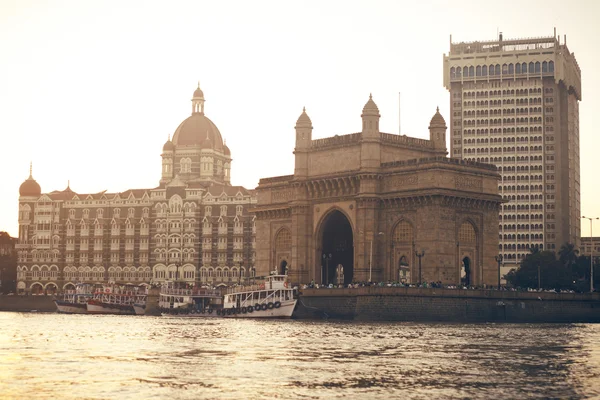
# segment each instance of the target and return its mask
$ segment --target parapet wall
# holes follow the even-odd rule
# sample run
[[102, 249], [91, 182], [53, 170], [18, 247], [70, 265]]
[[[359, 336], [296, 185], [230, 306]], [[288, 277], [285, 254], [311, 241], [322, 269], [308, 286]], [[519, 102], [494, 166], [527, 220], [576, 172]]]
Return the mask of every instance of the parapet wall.
[[22, 296], [24, 295], [14, 295], [10, 296], [4, 295], [0, 295], [0, 311], [29, 312], [33, 311], [42, 312], [56, 312], [57, 310], [54, 300], [54, 296], [36, 295]]
[[487, 290], [458, 290], [418, 288], [371, 287], [351, 289], [303, 289], [300, 297], [299, 306], [294, 315], [298, 319], [326, 318], [354, 320], [477, 322], [600, 322], [600, 293], [590, 294], [531, 292], [518, 292]]

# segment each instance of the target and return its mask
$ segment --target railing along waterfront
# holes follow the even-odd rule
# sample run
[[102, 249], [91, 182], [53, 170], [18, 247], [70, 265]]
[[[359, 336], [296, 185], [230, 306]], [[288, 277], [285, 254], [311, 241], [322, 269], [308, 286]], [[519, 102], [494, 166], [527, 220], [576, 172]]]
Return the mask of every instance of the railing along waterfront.
[[192, 296], [217, 297], [221, 295], [219, 290], [209, 289], [192, 289], [170, 288], [161, 288], [161, 294], [183, 296]]

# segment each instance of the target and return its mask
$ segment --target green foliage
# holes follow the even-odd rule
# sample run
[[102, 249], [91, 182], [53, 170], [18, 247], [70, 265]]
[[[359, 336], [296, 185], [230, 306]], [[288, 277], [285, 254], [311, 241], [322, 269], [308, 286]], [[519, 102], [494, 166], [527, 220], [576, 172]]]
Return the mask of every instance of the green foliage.
[[[581, 292], [589, 291], [590, 265], [590, 258], [585, 256], [577, 256], [578, 252], [573, 244], [567, 243], [561, 247], [558, 256], [552, 251], [533, 251], [523, 259], [519, 268], [511, 270], [506, 276], [507, 283], [513, 287], [530, 288], [538, 288], [538, 278], [541, 289], [569, 289]], [[594, 268], [594, 279], [596, 288], [600, 282], [600, 278]]]

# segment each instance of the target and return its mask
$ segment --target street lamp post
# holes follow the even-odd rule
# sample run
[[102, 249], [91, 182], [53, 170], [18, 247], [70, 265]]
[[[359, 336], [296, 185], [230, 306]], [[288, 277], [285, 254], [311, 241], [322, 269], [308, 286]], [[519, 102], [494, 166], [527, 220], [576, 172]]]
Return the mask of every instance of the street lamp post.
[[500, 289], [501, 283], [501, 274], [500, 270], [503, 259], [503, 255], [501, 254], [495, 256], [495, 259], [498, 264], [498, 289]]
[[323, 254], [323, 259], [325, 262], [325, 269], [324, 276], [322, 276], [322, 284], [328, 285], [328, 264], [329, 262], [332, 258], [332, 254], [330, 253], [328, 254]]
[[580, 218], [588, 219], [590, 222], [590, 243], [591, 247], [590, 256], [590, 290], [591, 294], [594, 290], [593, 275], [593, 254], [594, 250], [593, 241], [593, 234], [592, 227], [593, 229], [592, 223], [595, 218], [596, 220], [600, 219], [599, 217], [587, 217], [583, 216]]
[[[372, 265], [373, 247], [373, 237], [370, 242], [370, 252], [369, 271], [369, 282], [373, 281], [372, 280]], [[379, 232], [375, 235], [384, 235], [384, 233], [383, 232]]]
[[422, 250], [420, 251], [422, 252], [416, 251], [415, 254], [419, 259], [419, 278], [418, 282], [420, 286], [421, 283], [421, 274], [422, 270], [421, 259], [424, 255], [426, 251]]

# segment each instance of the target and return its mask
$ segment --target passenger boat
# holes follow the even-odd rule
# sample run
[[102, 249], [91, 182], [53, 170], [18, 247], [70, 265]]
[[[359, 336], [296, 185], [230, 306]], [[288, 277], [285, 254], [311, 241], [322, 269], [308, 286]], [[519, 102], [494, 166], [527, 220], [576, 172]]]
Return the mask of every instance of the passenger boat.
[[87, 301], [92, 298], [94, 290], [94, 284], [81, 283], [75, 285], [75, 290], [66, 290], [61, 301], [56, 299], [54, 301], [56, 305], [58, 313], [71, 314], [83, 314], [87, 313]]
[[222, 306], [222, 295], [220, 290], [203, 287], [190, 287], [187, 281], [167, 281], [162, 284], [160, 288], [158, 306], [161, 311], [167, 313], [187, 313], [193, 310], [198, 310], [209, 307], [216, 308]]
[[93, 295], [93, 298], [88, 300], [87, 305], [87, 312], [91, 314], [106, 314], [129, 315], [143, 315], [145, 311], [145, 306], [147, 295], [147, 287], [143, 285], [139, 286], [131, 285], [105, 285], [97, 288]]
[[248, 286], [240, 286], [228, 288], [223, 296], [222, 307], [210, 305], [199, 308], [190, 308], [188, 312], [179, 312], [175, 310], [161, 314], [164, 315], [182, 317], [208, 317], [231, 318], [291, 318], [297, 302], [293, 290], [287, 281], [287, 275], [270, 275], [264, 278], [264, 282]]

